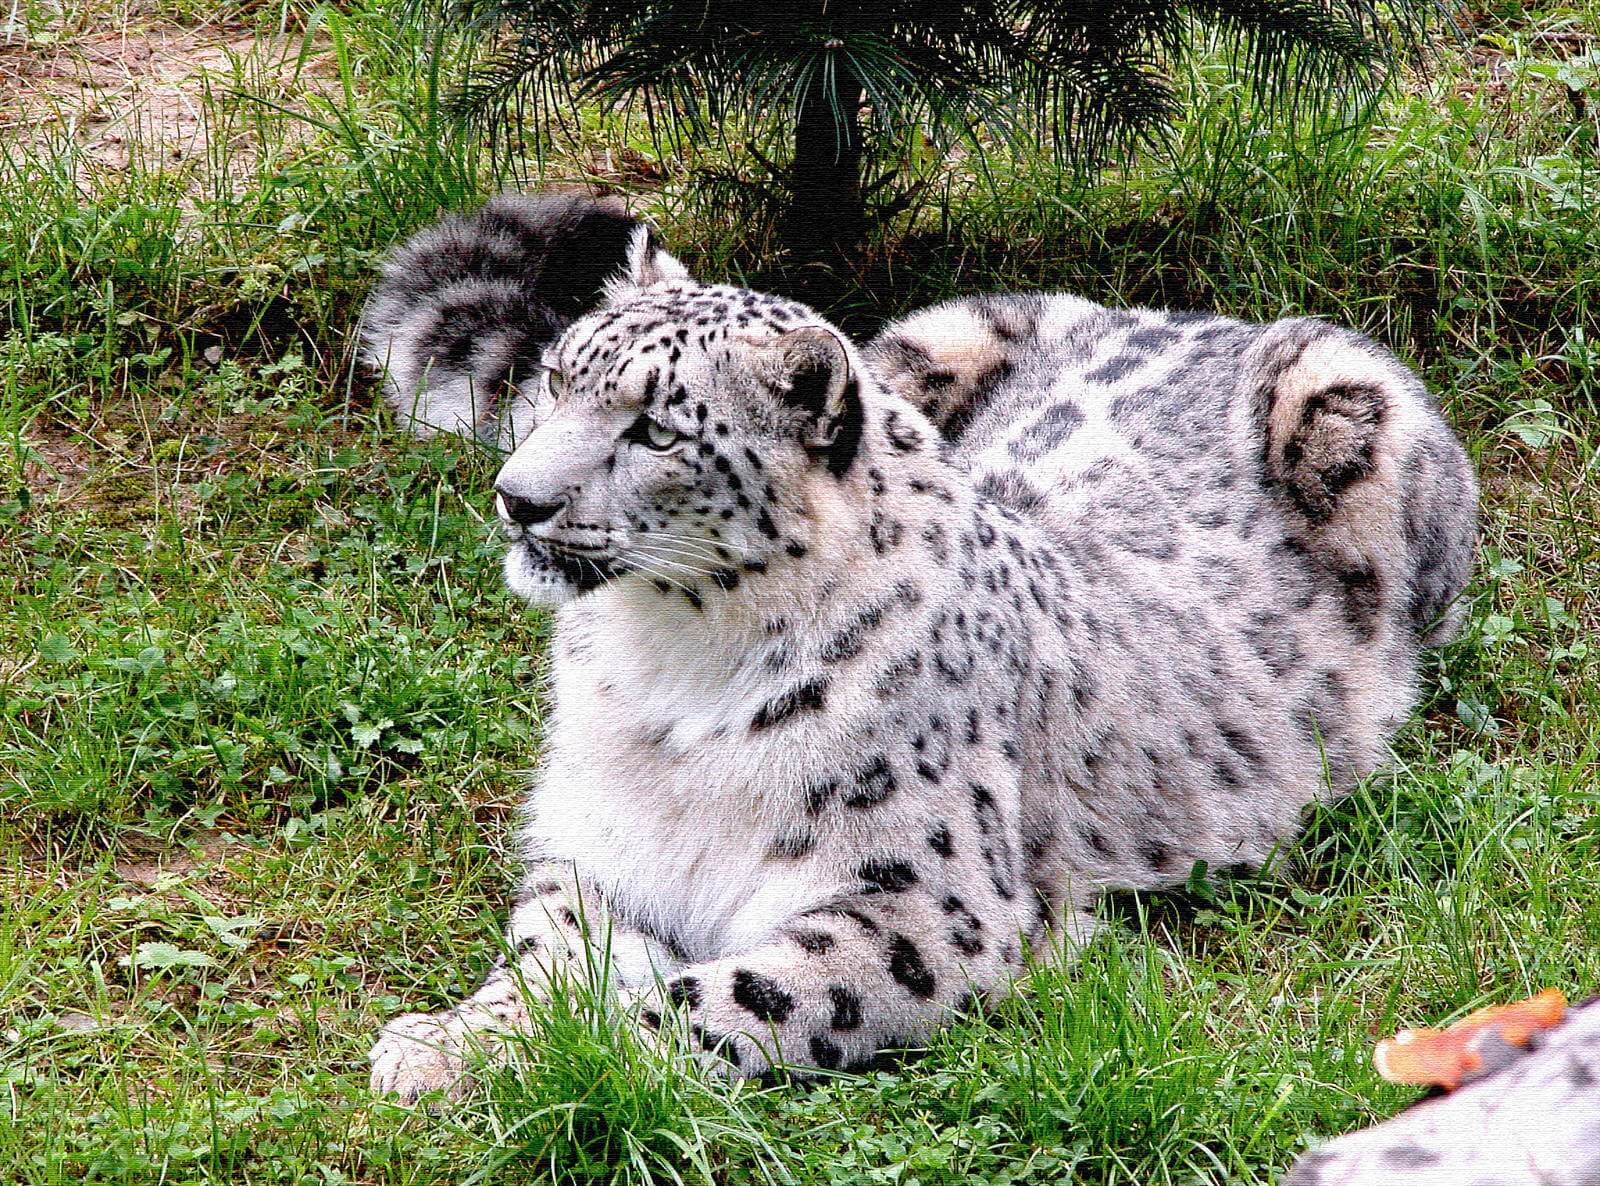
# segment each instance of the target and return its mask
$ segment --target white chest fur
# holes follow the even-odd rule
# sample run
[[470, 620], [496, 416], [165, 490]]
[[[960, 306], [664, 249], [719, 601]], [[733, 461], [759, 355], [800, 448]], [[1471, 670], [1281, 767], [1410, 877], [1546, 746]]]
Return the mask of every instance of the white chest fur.
[[747, 724], [761, 703], [782, 688], [754, 665], [735, 660], [724, 631], [710, 624], [686, 626], [682, 616], [653, 625], [639, 613], [608, 613], [604, 594], [561, 615], [555, 688], [555, 705], [527, 837], [537, 857], [573, 863], [629, 918], [675, 940], [692, 958], [703, 959], [760, 942], [785, 918], [836, 893], [840, 885], [816, 861], [789, 862], [778, 868], [764, 857], [797, 793], [793, 748], [830, 742], [788, 732], [781, 743], [750, 735]]

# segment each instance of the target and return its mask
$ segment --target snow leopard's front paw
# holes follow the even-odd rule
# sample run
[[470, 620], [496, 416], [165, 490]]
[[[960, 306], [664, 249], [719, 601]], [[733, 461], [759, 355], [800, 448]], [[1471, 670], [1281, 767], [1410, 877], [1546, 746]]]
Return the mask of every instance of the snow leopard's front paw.
[[646, 990], [625, 990], [619, 994], [624, 1016], [633, 1026], [634, 1039], [640, 1048], [658, 1059], [668, 1060], [686, 1057], [713, 1078], [733, 1078], [753, 1072], [742, 1068], [755, 1064], [758, 1071], [768, 1066], [760, 1051], [747, 1041], [707, 1030], [700, 1019], [683, 1015], [672, 1005], [684, 1003], [676, 994], [671, 1005], [664, 1002], [657, 987]]
[[427, 1014], [413, 1013], [400, 1016], [387, 1023], [369, 1056], [372, 1067], [369, 1085], [376, 1094], [397, 1095], [403, 1103], [413, 1103], [428, 1092], [443, 1091], [448, 1099], [460, 1099], [468, 1086], [460, 1034], [449, 1023], [449, 1014]]

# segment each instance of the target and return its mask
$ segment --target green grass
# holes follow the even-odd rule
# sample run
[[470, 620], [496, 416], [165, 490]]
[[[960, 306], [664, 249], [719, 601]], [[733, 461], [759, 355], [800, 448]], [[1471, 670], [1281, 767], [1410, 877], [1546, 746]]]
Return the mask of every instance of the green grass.
[[[1049, 284], [1113, 303], [1196, 305], [1255, 317], [1317, 311], [1374, 332], [1419, 366], [1468, 440], [1486, 489], [1483, 552], [1464, 638], [1434, 656], [1423, 718], [1402, 736], [1393, 768], [1310, 821], [1305, 838], [1268, 874], [1107, 904], [1114, 929], [1069, 971], [1039, 971], [993, 1021], [956, 1026], [895, 1070], [803, 1087], [715, 1084], [633, 1049], [590, 1006], [544, 1016], [518, 1073], [439, 1116], [369, 1100], [364, 1052], [387, 1016], [458, 999], [491, 962], [510, 877], [509, 816], [537, 747], [545, 624], [504, 594], [486, 508], [493, 458], [402, 438], [351, 365], [349, 332], [378, 252], [401, 235], [498, 184], [482, 155], [441, 133], [435, 51], [375, 0], [322, 7], [164, 0], [159, 6], [22, 7], [35, 55], [162, 23], [261, 36], [192, 96], [211, 129], [206, 151], [181, 162], [139, 143], [124, 170], [97, 165], [87, 139], [46, 118], [0, 130], [0, 655], [0, 1177], [17, 1183], [702, 1181], [706, 1182], [1272, 1182], [1310, 1140], [1389, 1116], [1412, 1097], [1370, 1071], [1375, 1037], [1552, 984], [1578, 996], [1600, 988], [1600, 636], [1600, 317], [1599, 8], [1507, 5], [1375, 111], [1370, 129], [1260, 129], [1220, 70], [1196, 72], [1194, 113], [1171, 146], [1091, 188], [1070, 185], [1041, 160], [996, 160], [984, 182], [933, 161], [920, 199], [829, 292], [833, 310], [857, 328], [954, 292]], [[634, 193], [701, 274], [801, 285], [764, 261], [762, 222], [690, 174], [729, 167], [736, 149], [658, 160], [637, 126], [582, 114], [580, 137], [502, 175], [595, 182]]]

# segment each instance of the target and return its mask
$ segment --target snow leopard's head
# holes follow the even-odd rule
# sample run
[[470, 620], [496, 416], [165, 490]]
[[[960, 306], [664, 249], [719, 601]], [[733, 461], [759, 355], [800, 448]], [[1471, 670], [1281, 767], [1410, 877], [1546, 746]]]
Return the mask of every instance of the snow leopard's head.
[[496, 478], [496, 507], [510, 541], [505, 574], [512, 590], [534, 602], [557, 603], [620, 579], [648, 581], [665, 596], [698, 606], [785, 557], [805, 553], [796, 528], [808, 504], [807, 483], [838, 480], [851, 468], [860, 444], [863, 416], [859, 366], [843, 337], [804, 306], [752, 292], [672, 278], [644, 286], [619, 284], [608, 307], [577, 321], [546, 354], [537, 427], [520, 445]]

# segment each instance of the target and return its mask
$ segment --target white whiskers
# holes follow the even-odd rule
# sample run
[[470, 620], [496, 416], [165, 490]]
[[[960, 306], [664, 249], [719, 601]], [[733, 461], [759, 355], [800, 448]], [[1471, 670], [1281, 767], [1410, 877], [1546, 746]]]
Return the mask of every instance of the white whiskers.
[[692, 600], [698, 602], [699, 593], [655, 566], [650, 557], [631, 548], [623, 554], [622, 559], [637, 571], [649, 578], [677, 588]]
[[728, 564], [730, 560], [723, 554], [725, 550], [704, 540], [668, 532], [652, 531], [638, 531], [638, 535], [653, 542], [653, 546], [670, 545], [685, 553], [694, 552], [702, 559], [720, 567]]
[[641, 545], [632, 549], [633, 553], [642, 556], [658, 565], [663, 565], [675, 570], [698, 577], [708, 578], [712, 576], [713, 570], [663, 554]]
[[665, 550], [662, 545], [635, 544], [635, 549], [650, 557], [696, 573], [701, 576], [710, 576], [715, 569], [727, 569], [728, 565], [711, 561], [712, 567], [707, 566], [703, 558], [695, 554]]

